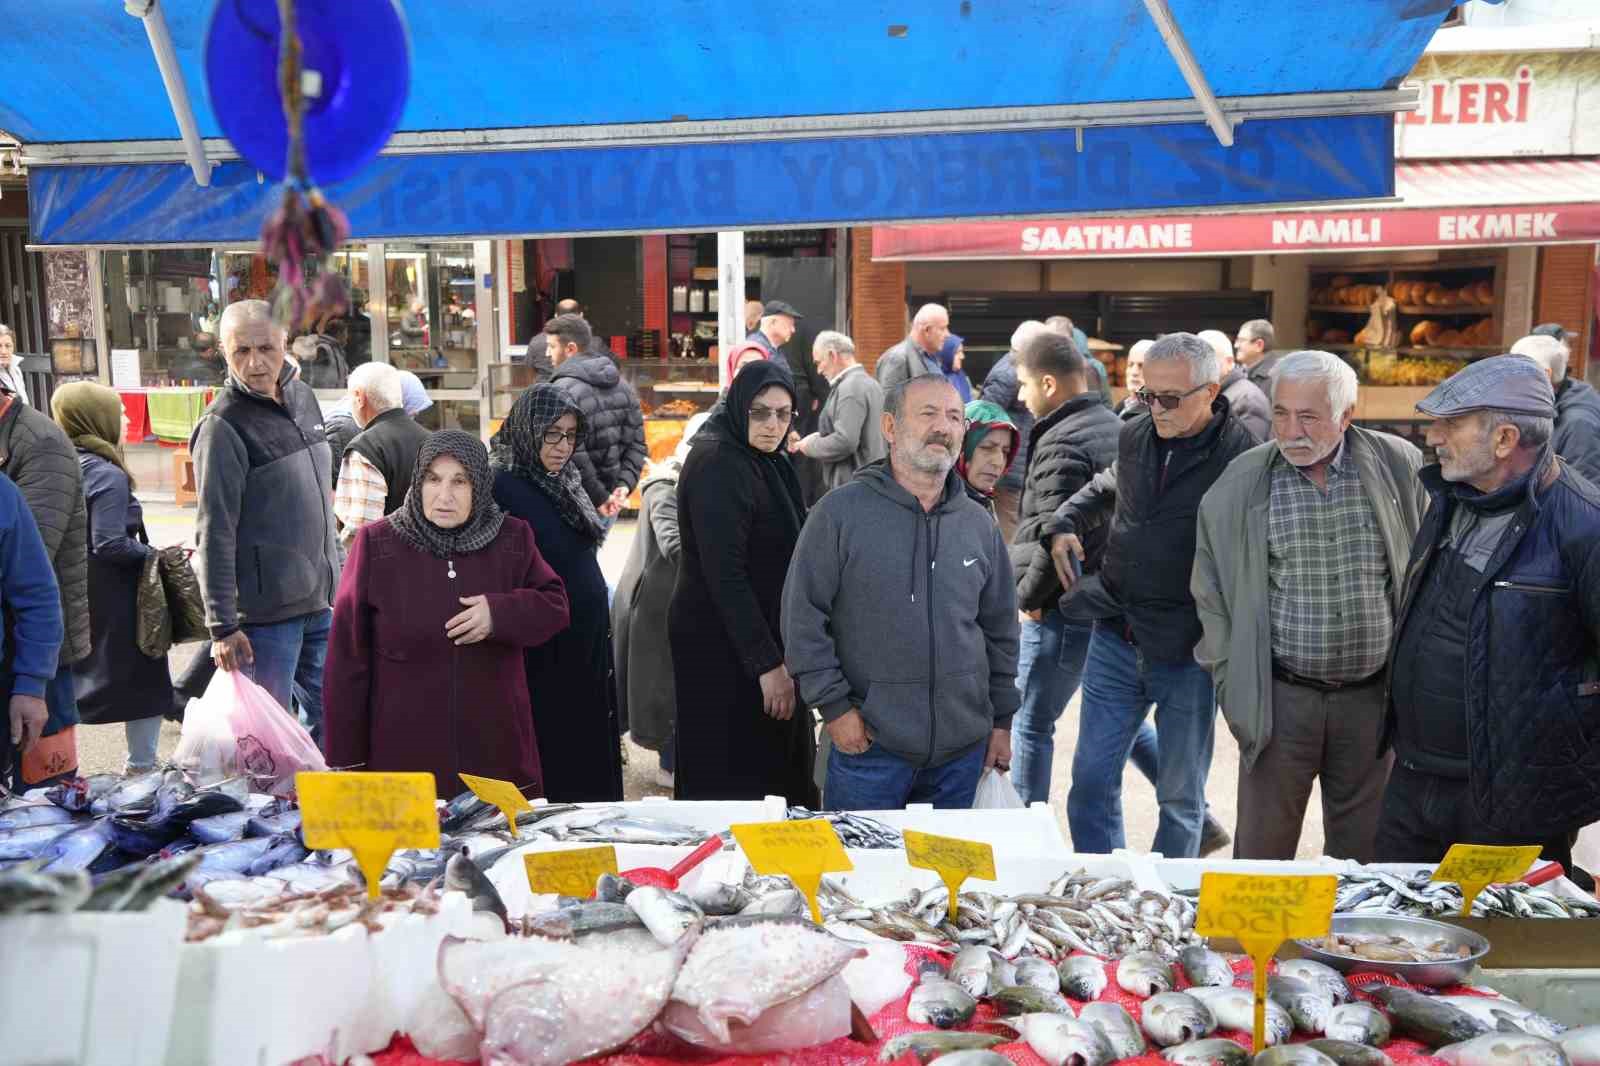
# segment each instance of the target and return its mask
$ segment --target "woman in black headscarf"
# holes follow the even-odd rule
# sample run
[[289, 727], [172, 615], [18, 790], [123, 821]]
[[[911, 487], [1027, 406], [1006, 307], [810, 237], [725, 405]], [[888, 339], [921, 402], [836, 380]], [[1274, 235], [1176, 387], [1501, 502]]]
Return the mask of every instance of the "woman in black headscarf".
[[676, 796], [681, 799], [758, 799], [770, 794], [784, 795], [791, 804], [815, 805], [812, 769], [814, 742], [811, 714], [800, 705], [782, 657], [780, 610], [784, 580], [805, 515], [800, 487], [783, 445], [796, 411], [791, 375], [779, 363], [761, 362], [744, 367], [731, 383], [726, 397], [697, 435], [679, 479], [678, 494], [681, 559], [669, 613], [669, 631], [676, 690]]
[[424, 439], [415, 462], [413, 481], [400, 510], [357, 531], [337, 594], [324, 676], [324, 745], [329, 765], [377, 771], [432, 771], [440, 796], [461, 791], [460, 772], [510, 781], [531, 796], [542, 795], [539, 749], [532, 727], [522, 649], [543, 643], [567, 626], [568, 611], [561, 581], [545, 562], [526, 523], [505, 515], [491, 497], [488, 457], [480, 440], [462, 431], [442, 431]]
[[523, 391], [490, 446], [495, 469], [494, 498], [507, 513], [529, 523], [543, 556], [565, 584], [571, 610], [571, 627], [551, 641], [526, 653], [526, 665], [534, 725], [543, 757], [545, 794], [553, 802], [622, 800], [621, 749], [614, 687], [607, 587], [596, 555], [606, 531], [571, 459], [585, 431], [581, 410], [563, 389], [553, 384], [537, 384]]

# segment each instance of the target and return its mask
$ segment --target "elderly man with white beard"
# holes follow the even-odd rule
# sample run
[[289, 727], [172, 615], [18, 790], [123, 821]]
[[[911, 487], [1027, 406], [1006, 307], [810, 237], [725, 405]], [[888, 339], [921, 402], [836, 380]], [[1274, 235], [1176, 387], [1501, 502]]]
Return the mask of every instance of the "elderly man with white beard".
[[1272, 396], [1273, 440], [1238, 456], [1201, 501], [1192, 587], [1204, 633], [1195, 657], [1212, 671], [1218, 703], [1241, 748], [1235, 858], [1293, 860], [1313, 781], [1320, 778], [1328, 855], [1370, 862], [1390, 760], [1378, 757], [1384, 721], [1384, 669], [1402, 599], [1410, 548], [1428, 501], [1417, 476], [1423, 458], [1417, 447], [1395, 436], [1352, 426], [1358, 384], [1354, 371], [1334, 354], [1300, 350], [1278, 362]]
[[783, 593], [782, 630], [786, 661], [806, 707], [819, 708], [832, 744], [824, 786], [824, 803], [834, 810], [898, 809], [913, 801], [948, 808], [970, 808], [983, 770], [1010, 768], [1010, 724], [1021, 700], [1015, 685], [1019, 640], [1016, 595], [1007, 546], [988, 512], [970, 498], [954, 466], [965, 435], [964, 406], [955, 388], [940, 374], [917, 376], [887, 389], [881, 421], [889, 458], [863, 466], [850, 482], [827, 493], [810, 513], [793, 554]]

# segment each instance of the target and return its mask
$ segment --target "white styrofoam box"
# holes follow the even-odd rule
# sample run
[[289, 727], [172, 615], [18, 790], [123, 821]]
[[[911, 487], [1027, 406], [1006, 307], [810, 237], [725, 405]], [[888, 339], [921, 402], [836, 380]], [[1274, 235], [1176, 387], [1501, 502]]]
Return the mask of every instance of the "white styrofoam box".
[[1600, 1024], [1600, 969], [1479, 969], [1472, 983], [1490, 988], [1530, 1009], [1571, 1027]]
[[141, 913], [25, 914], [0, 919], [0, 1033], [4, 1033], [4, 1061], [22, 1066], [113, 1066], [156, 1066], [163, 1061], [177, 993], [180, 954], [187, 923], [187, 906], [162, 899]]
[[[645, 797], [639, 800], [613, 803], [583, 803], [577, 805], [586, 808], [619, 808], [626, 816], [651, 818], [684, 824], [709, 832], [725, 832], [731, 824], [786, 820], [787, 808], [784, 798], [770, 795], [761, 800], [745, 801], [683, 801], [660, 797]], [[536, 808], [548, 804], [543, 798], [531, 801]]]
[[[993, 846], [997, 860], [1003, 855], [1048, 857], [1065, 859], [1071, 855], [1071, 849], [1052, 810], [1045, 803], [1037, 802], [1025, 809], [938, 809], [929, 804], [910, 804], [903, 810], [853, 812], [882, 822], [898, 830], [908, 829], [988, 843]], [[877, 849], [851, 849], [852, 854]]]
[[470, 900], [458, 893], [446, 893], [437, 914], [397, 916], [381, 933], [372, 934], [356, 923], [325, 936], [259, 940], [247, 930], [183, 946], [177, 991], [181, 1002], [165, 1058], [169, 1066], [217, 1062], [284, 1063], [319, 1054], [339, 1063], [351, 1056], [382, 1050], [405, 1024], [428, 981], [435, 980], [438, 946], [445, 936], [471, 934], [473, 923]]

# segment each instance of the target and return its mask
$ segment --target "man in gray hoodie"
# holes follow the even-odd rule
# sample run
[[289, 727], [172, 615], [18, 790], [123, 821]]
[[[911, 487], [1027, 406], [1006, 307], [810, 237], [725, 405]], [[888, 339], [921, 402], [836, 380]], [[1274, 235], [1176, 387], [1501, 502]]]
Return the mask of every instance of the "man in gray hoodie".
[[[820, 708], [832, 744], [823, 796], [828, 808], [843, 810], [897, 809], [916, 801], [949, 808], [970, 808], [983, 770], [1010, 768], [1010, 722], [1020, 702], [1015, 683], [1019, 637], [1015, 590], [1008, 552], [996, 523], [969, 496], [953, 468], [964, 438], [964, 409], [958, 393], [942, 376], [925, 375], [887, 389], [882, 425], [889, 458], [864, 466], [851, 482], [827, 494], [810, 513], [792, 559], [784, 590], [782, 624], [786, 661], [805, 705]], [[904, 546], [885, 557], [885, 541]]]

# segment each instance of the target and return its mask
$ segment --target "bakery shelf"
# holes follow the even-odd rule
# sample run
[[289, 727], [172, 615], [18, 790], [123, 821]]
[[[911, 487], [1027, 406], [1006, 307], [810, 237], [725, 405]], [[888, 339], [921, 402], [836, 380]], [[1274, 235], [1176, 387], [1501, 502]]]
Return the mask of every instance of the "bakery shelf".
[[1398, 305], [1397, 309], [1401, 314], [1426, 316], [1439, 315], [1476, 315], [1482, 317], [1491, 317], [1494, 312], [1493, 305], [1474, 304], [1444, 306], [1418, 305]]

